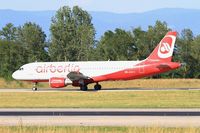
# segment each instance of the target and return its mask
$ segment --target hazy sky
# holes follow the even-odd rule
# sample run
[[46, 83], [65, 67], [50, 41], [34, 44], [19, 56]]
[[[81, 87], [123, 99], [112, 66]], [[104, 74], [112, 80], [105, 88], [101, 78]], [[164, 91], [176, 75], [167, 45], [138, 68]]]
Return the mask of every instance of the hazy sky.
[[0, 9], [4, 9], [23, 10], [56, 10], [60, 7], [66, 5], [72, 6], [77, 5], [88, 11], [104, 11], [121, 13], [136, 12], [141, 12], [162, 8], [183, 8], [196, 9], [200, 9], [200, 0], [0, 0]]

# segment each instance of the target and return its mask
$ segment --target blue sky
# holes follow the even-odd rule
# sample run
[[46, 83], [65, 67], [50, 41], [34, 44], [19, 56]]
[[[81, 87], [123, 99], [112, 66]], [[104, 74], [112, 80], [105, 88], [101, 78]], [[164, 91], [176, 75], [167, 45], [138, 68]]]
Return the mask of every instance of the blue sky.
[[103, 11], [121, 13], [137, 12], [141, 12], [162, 8], [183, 8], [196, 9], [200, 9], [200, 0], [0, 0], [0, 9], [4, 9], [23, 10], [55, 10], [59, 9], [59, 7], [66, 5], [72, 6], [77, 5], [88, 11]]

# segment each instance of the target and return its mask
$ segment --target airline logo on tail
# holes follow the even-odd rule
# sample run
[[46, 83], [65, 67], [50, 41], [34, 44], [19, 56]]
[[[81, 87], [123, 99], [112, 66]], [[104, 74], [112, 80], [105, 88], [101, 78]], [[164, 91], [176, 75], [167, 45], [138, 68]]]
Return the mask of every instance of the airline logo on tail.
[[164, 36], [166, 37], [160, 42], [158, 50], [158, 57], [163, 58], [168, 58], [172, 56], [175, 42], [176, 38], [175, 36], [171, 35], [166, 35], [168, 36]]
[[171, 31], [167, 33], [157, 46], [149, 56], [147, 59], [149, 60], [147, 61], [155, 61], [170, 62], [172, 58], [175, 42], [176, 40], [177, 32], [173, 32]]

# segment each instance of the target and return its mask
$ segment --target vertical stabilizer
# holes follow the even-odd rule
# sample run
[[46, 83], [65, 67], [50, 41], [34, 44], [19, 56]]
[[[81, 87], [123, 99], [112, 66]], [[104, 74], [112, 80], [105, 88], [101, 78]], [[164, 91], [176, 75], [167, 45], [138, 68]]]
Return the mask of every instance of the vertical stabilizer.
[[174, 49], [175, 42], [176, 40], [177, 32], [173, 32], [171, 31], [167, 33], [157, 46], [149, 56], [147, 59], [149, 61], [156, 61], [171, 62], [172, 57]]

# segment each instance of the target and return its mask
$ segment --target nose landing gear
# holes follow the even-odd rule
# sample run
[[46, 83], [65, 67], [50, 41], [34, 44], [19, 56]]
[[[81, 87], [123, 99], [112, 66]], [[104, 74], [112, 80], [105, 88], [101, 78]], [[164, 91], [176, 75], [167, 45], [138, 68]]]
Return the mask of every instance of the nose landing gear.
[[33, 91], [37, 91], [37, 84], [39, 83], [35, 82], [32, 89]]

